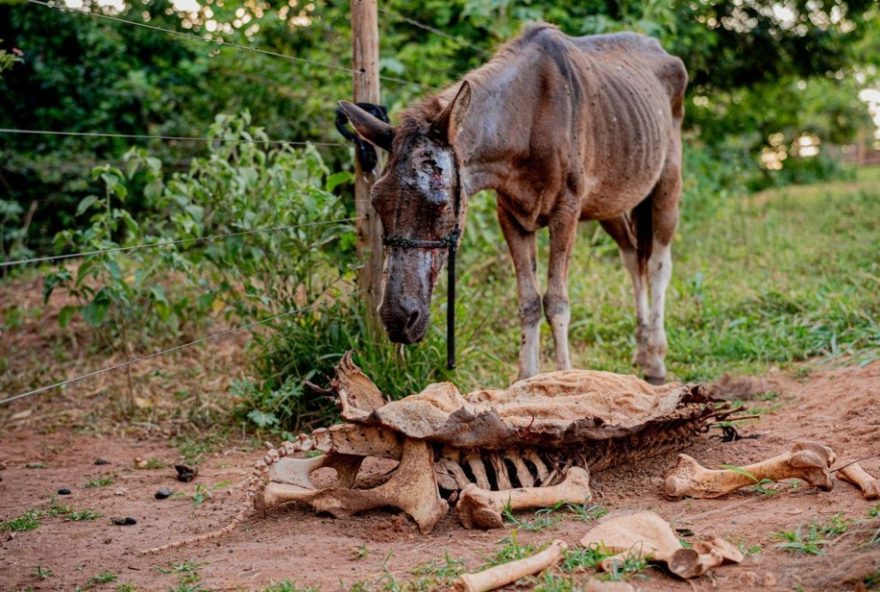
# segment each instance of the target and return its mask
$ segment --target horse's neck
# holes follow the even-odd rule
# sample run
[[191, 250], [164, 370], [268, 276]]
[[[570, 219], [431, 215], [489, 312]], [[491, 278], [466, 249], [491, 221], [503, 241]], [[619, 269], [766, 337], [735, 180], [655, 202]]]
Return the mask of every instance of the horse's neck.
[[533, 130], [534, 116], [543, 98], [539, 90], [542, 83], [535, 78], [541, 74], [535, 71], [534, 63], [526, 59], [512, 59], [503, 61], [491, 62], [466, 77], [471, 83], [473, 93], [469, 109], [455, 142], [455, 148], [462, 165], [462, 178], [467, 196], [483, 189], [499, 189], [509, 177], [511, 164], [528, 156], [532, 137], [536, 133], [555, 133], [549, 130]]

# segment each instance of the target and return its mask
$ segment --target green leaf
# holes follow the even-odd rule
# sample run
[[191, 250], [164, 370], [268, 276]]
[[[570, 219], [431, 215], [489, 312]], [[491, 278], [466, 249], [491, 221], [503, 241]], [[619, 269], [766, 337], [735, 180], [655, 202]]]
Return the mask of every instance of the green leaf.
[[63, 328], [67, 326], [78, 308], [73, 305], [65, 305], [59, 312], [59, 325]]
[[89, 195], [81, 200], [75, 212], [75, 216], [80, 216], [84, 213], [97, 201], [98, 197], [94, 195]]
[[352, 182], [354, 180], [354, 176], [349, 171], [341, 171], [328, 176], [326, 183], [326, 191], [331, 192], [338, 186], [344, 183]]
[[278, 418], [273, 414], [264, 412], [254, 409], [249, 412], [247, 416], [255, 425], [261, 428], [271, 427], [278, 424], [279, 422]]

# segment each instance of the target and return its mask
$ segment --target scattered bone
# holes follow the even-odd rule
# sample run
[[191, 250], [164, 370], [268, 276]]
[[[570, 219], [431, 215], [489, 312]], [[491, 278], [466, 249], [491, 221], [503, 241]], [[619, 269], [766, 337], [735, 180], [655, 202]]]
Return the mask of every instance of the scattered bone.
[[519, 579], [533, 574], [537, 574], [559, 562], [568, 546], [564, 541], [556, 539], [546, 549], [532, 556], [493, 567], [484, 571], [460, 576], [454, 583], [454, 589], [458, 592], [484, 592], [502, 587]]
[[685, 454], [679, 454], [677, 466], [667, 475], [664, 484], [664, 491], [667, 496], [674, 498], [692, 497], [697, 498], [713, 498], [722, 496], [739, 488], [755, 484], [766, 479], [774, 481], [795, 478], [805, 481], [811, 486], [830, 491], [834, 485], [829, 470], [836, 458], [831, 448], [820, 443], [812, 442], [798, 442], [787, 452], [758, 463], [735, 469], [713, 470], [702, 467], [694, 458]]
[[472, 483], [463, 489], [456, 507], [460, 519], [466, 528], [497, 528], [503, 525], [502, 511], [507, 505], [511, 510], [551, 507], [559, 503], [568, 503], [579, 504], [591, 501], [592, 494], [589, 488], [589, 472], [576, 466], [567, 470], [563, 481], [555, 486], [522, 488], [494, 491], [480, 488]]
[[862, 491], [863, 497], [867, 500], [871, 500], [880, 499], [880, 480], [868, 474], [860, 464], [857, 462], [845, 466], [838, 471], [840, 478], [856, 486]]
[[604, 516], [579, 542], [586, 547], [596, 546], [617, 554], [603, 560], [599, 567], [609, 572], [613, 567], [633, 555], [648, 560], [666, 563], [671, 572], [685, 579], [701, 576], [711, 569], [725, 562], [741, 563], [743, 556], [738, 549], [719, 537], [714, 537], [708, 541], [696, 542], [691, 549], [684, 548], [669, 524], [655, 513], [648, 511], [620, 511]]

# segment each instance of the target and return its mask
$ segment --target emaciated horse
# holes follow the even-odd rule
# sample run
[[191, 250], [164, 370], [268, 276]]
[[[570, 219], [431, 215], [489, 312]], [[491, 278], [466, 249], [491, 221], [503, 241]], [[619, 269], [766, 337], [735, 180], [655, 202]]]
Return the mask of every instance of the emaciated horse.
[[[548, 24], [533, 25], [497, 52], [491, 60], [436, 96], [428, 97], [401, 113], [399, 126], [386, 124], [350, 102], [340, 104], [360, 136], [391, 154], [373, 189], [372, 202], [382, 221], [387, 247], [381, 317], [392, 342], [415, 343], [425, 336], [433, 287], [447, 251], [437, 247], [457, 238], [465, 220], [467, 197], [485, 188], [497, 191], [497, 214], [515, 266], [522, 331], [519, 372], [521, 379], [539, 372], [539, 326], [542, 307], [553, 333], [557, 368], [571, 368], [567, 331], [571, 320], [566, 276], [579, 220], [597, 220], [616, 242], [633, 281], [637, 322], [635, 359], [648, 380], [657, 384], [665, 379], [667, 342], [664, 326], [665, 293], [671, 276], [671, 242], [678, 219], [681, 187], [681, 125], [687, 73], [681, 60], [666, 53], [655, 39], [629, 33], [571, 38]], [[547, 291], [541, 299], [536, 274], [536, 230], [549, 226], [550, 244]]]

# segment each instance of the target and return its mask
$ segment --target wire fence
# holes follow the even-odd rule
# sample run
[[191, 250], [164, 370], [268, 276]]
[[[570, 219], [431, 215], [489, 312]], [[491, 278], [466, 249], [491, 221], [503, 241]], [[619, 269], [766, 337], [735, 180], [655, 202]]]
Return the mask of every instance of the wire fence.
[[[324, 296], [320, 296], [307, 306], [274, 314], [268, 317], [209, 334], [196, 339], [46, 385], [0, 399], [0, 405], [6, 404], [78, 383], [108, 373], [223, 338], [233, 334], [253, 329], [280, 319], [302, 314], [319, 306]], [[117, 253], [129, 253], [143, 249], [158, 249], [171, 246], [189, 245], [263, 233], [276, 233], [304, 228], [356, 222], [361, 218], [349, 217], [317, 222], [266, 227], [195, 237], [158, 241], [140, 244], [13, 260], [0, 262], [0, 269], [35, 264], [50, 263]], [[81, 14], [94, 18], [153, 31], [188, 41], [196, 41], [221, 47], [250, 52], [313, 67], [355, 74], [361, 74], [356, 70], [339, 64], [319, 62], [258, 47], [202, 36], [126, 19], [106, 13], [79, 9], [41, 0], [26, 0], [31, 4], [64, 12]], [[159, 140], [163, 141], [248, 143], [266, 145], [281, 145], [346, 146], [343, 142], [316, 142], [297, 140], [231, 138], [120, 133], [95, 131], [74, 131], [34, 129], [0, 128], [1, 134], [110, 138], [134, 140]], [[463, 47], [467, 47], [482, 55], [489, 54], [486, 50], [472, 46], [460, 38], [391, 10], [380, 8], [379, 12], [387, 16], [444, 38]], [[421, 83], [386, 75], [380, 75], [380, 80], [422, 88]]]
[[[314, 67], [329, 69], [359, 75], [359, 71], [342, 65], [330, 63], [318, 62], [297, 56], [293, 56], [261, 48], [241, 44], [217, 38], [215, 39], [126, 19], [103, 13], [76, 9], [41, 0], [27, 0], [29, 3], [62, 11], [83, 14], [98, 19], [102, 19], [142, 28], [189, 40], [194, 40], [214, 45], [252, 52]], [[380, 75], [381, 80], [401, 84], [409, 84], [421, 86], [419, 83], [395, 77]]]
[[307, 145], [322, 146], [343, 146], [347, 144], [340, 142], [271, 140], [212, 137], [176, 136], [137, 134], [129, 134], [110, 132], [86, 132], [51, 130], [43, 130], [0, 128], [0, 133], [24, 135], [46, 135], [55, 136], [88, 137], [174, 141], [212, 142], [272, 145], [294, 145], [303, 146]]
[[120, 252], [129, 252], [147, 248], [158, 248], [175, 245], [190, 244], [251, 235], [262, 233], [271, 233], [304, 228], [346, 223], [357, 221], [361, 218], [353, 217], [301, 224], [267, 227], [228, 233], [211, 234], [206, 236], [155, 242], [128, 246], [124, 246], [73, 253], [0, 262], [0, 268], [29, 264], [53, 262], [63, 260], [87, 257]]
[[4, 404], [59, 388], [136, 364], [221, 338], [239, 332], [249, 330], [255, 327], [266, 324], [283, 317], [301, 314], [316, 307], [320, 304], [320, 298], [308, 306], [294, 310], [279, 313], [263, 319], [207, 335], [198, 339], [184, 343], [149, 354], [130, 359], [121, 363], [99, 369], [94, 371], [17, 394], [0, 400], [0, 405]]

